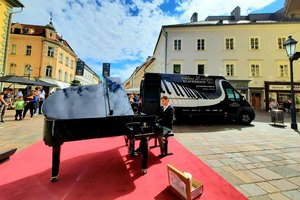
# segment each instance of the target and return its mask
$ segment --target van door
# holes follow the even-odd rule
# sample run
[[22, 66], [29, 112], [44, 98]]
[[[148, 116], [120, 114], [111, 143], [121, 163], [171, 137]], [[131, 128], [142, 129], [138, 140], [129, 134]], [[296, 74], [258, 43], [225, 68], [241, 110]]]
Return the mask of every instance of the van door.
[[240, 106], [241, 108], [242, 96], [227, 82], [222, 82], [223, 88], [226, 94], [226, 103], [224, 104], [225, 108], [224, 108], [227, 113], [228, 117], [233, 118], [231, 119], [235, 119], [238, 117], [238, 113]]

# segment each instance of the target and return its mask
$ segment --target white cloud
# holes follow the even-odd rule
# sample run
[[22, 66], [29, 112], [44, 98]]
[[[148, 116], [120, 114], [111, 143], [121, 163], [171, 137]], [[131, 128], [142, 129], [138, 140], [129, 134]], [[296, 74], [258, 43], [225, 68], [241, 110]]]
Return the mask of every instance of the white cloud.
[[[13, 22], [32, 24], [46, 25], [49, 21], [51, 11], [53, 14], [53, 23], [58, 33], [66, 39], [79, 57], [83, 60], [94, 60], [86, 63], [97, 72], [101, 72], [101, 64], [93, 65], [98, 62], [125, 63], [124, 66], [114, 70], [113, 74], [117, 75], [121, 75], [123, 80], [127, 78], [139, 64], [143, 63], [152, 53], [162, 25], [181, 23], [188, 22], [193, 12], [198, 12], [199, 19], [203, 19], [209, 15], [229, 14], [238, 4], [244, 14], [263, 7], [275, 1], [276, 0], [212, 0], [208, 1], [202, 0], [180, 0], [176, 10], [180, 11], [181, 15], [172, 15], [173, 11], [165, 13], [158, 7], [165, 2], [171, 0], [154, 0], [150, 1], [136, 0], [66, 0], [67, 1], [55, 0], [48, 1], [42, 0], [21, 0], [25, 7], [22, 13], [13, 14]], [[126, 65], [127, 60], [136, 64]], [[130, 5], [126, 2], [131, 2]]]

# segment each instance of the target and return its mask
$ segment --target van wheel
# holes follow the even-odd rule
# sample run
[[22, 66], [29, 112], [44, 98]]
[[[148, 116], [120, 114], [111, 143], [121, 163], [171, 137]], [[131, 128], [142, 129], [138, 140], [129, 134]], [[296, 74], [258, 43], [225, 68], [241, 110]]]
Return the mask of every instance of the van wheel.
[[250, 113], [246, 112], [242, 112], [239, 118], [239, 122], [244, 125], [248, 125], [252, 122], [251, 118]]

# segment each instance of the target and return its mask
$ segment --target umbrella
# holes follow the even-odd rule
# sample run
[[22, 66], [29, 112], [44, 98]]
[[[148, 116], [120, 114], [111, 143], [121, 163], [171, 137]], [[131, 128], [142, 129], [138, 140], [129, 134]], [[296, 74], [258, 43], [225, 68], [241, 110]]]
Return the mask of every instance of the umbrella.
[[25, 78], [17, 76], [9, 76], [11, 75], [7, 76], [0, 77], [0, 82], [15, 83], [25, 85], [35, 85], [35, 82]]

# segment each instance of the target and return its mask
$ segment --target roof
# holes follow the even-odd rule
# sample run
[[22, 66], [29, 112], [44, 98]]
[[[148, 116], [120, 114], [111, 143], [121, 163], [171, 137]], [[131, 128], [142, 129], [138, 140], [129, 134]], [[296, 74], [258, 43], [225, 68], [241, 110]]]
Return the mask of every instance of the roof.
[[22, 7], [23, 9], [24, 5], [18, 0], [7, 0], [8, 3], [14, 7]]

